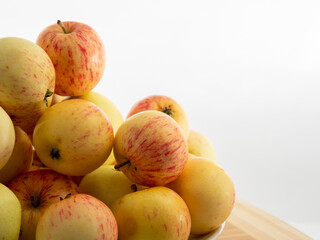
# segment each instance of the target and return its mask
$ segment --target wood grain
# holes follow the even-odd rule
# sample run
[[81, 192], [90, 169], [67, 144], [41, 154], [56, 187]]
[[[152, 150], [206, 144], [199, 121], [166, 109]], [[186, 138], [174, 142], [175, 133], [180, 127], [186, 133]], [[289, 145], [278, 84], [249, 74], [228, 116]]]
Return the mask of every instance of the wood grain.
[[223, 231], [218, 240], [313, 240], [309, 237], [288, 224], [277, 218], [269, 214], [264, 211], [253, 206], [241, 200], [237, 200], [234, 208], [231, 214], [228, 219], [225, 227]]

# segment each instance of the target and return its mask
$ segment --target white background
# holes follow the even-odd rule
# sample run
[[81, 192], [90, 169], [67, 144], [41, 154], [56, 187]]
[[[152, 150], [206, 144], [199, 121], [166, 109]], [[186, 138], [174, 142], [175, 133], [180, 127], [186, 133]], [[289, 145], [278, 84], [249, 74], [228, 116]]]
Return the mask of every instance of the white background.
[[35, 41], [39, 33], [47, 26], [55, 23], [57, 19], [83, 22], [93, 27], [104, 41], [107, 54], [107, 64], [103, 78], [94, 90], [104, 94], [117, 105], [124, 117], [135, 102], [152, 94], [162, 94], [172, 97], [181, 104], [187, 113], [191, 128], [205, 134], [212, 142], [216, 149], [219, 163], [229, 172], [236, 186], [237, 197], [245, 200], [287, 222], [316, 239], [320, 239], [320, 126], [320, 1], [293, 0], [201, 1], [93, 1], [2, 1], [0, 7], [0, 37], [12, 36], [21, 37]]

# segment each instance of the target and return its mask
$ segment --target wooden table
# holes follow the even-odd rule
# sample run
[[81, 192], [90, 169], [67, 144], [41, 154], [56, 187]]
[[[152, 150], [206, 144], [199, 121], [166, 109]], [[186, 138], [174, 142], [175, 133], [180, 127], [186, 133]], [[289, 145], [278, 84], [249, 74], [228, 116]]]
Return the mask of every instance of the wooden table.
[[313, 240], [311, 238], [279, 219], [249, 204], [243, 201], [237, 200], [233, 210], [227, 221], [224, 229], [218, 240]]

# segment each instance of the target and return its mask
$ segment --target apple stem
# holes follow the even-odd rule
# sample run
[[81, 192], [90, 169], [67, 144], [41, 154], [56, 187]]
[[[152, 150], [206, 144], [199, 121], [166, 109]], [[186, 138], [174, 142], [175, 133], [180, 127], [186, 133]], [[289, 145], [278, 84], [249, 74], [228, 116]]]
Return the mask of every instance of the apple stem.
[[65, 34], [69, 33], [67, 32], [65, 27], [63, 23], [59, 20], [58, 19], [57, 23], [62, 29]]
[[68, 193], [64, 198], [60, 197], [60, 201], [68, 198], [71, 196], [71, 193]]
[[52, 96], [53, 92], [48, 89], [47, 90], [44, 98], [45, 104], [46, 102], [46, 107], [48, 107], [48, 102], [47, 98], [51, 96]]
[[171, 105], [167, 106], [166, 106], [160, 110], [162, 111], [162, 112], [170, 116], [170, 117], [174, 117], [171, 107]]
[[136, 184], [132, 184], [131, 186], [131, 190], [134, 192], [136, 192], [138, 190]]
[[127, 160], [121, 163], [115, 165], [114, 168], [117, 169], [118, 169], [128, 164], [130, 164], [130, 160], [128, 158]]
[[30, 199], [32, 206], [36, 208], [40, 206], [40, 202], [39, 198], [32, 195], [31, 197], [30, 195]]

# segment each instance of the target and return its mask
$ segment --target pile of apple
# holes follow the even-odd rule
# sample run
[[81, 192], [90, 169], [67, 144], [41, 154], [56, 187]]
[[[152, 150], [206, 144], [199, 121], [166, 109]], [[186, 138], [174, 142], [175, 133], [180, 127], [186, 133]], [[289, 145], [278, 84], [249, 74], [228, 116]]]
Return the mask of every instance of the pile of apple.
[[186, 240], [194, 236], [206, 234], [218, 228], [230, 215], [235, 199], [235, 190], [231, 179], [221, 166], [217, 165], [215, 151], [210, 141], [202, 134], [189, 129], [188, 121], [185, 111], [175, 100], [167, 96], [157, 95], [146, 97], [133, 105], [125, 120], [115, 105], [106, 96], [92, 91], [101, 79], [105, 68], [105, 51], [103, 43], [96, 32], [90, 26], [80, 23], [59, 21], [41, 31], [35, 43], [21, 38], [9, 37], [0, 39], [0, 239], [9, 240], [37, 240], [86, 239]]

